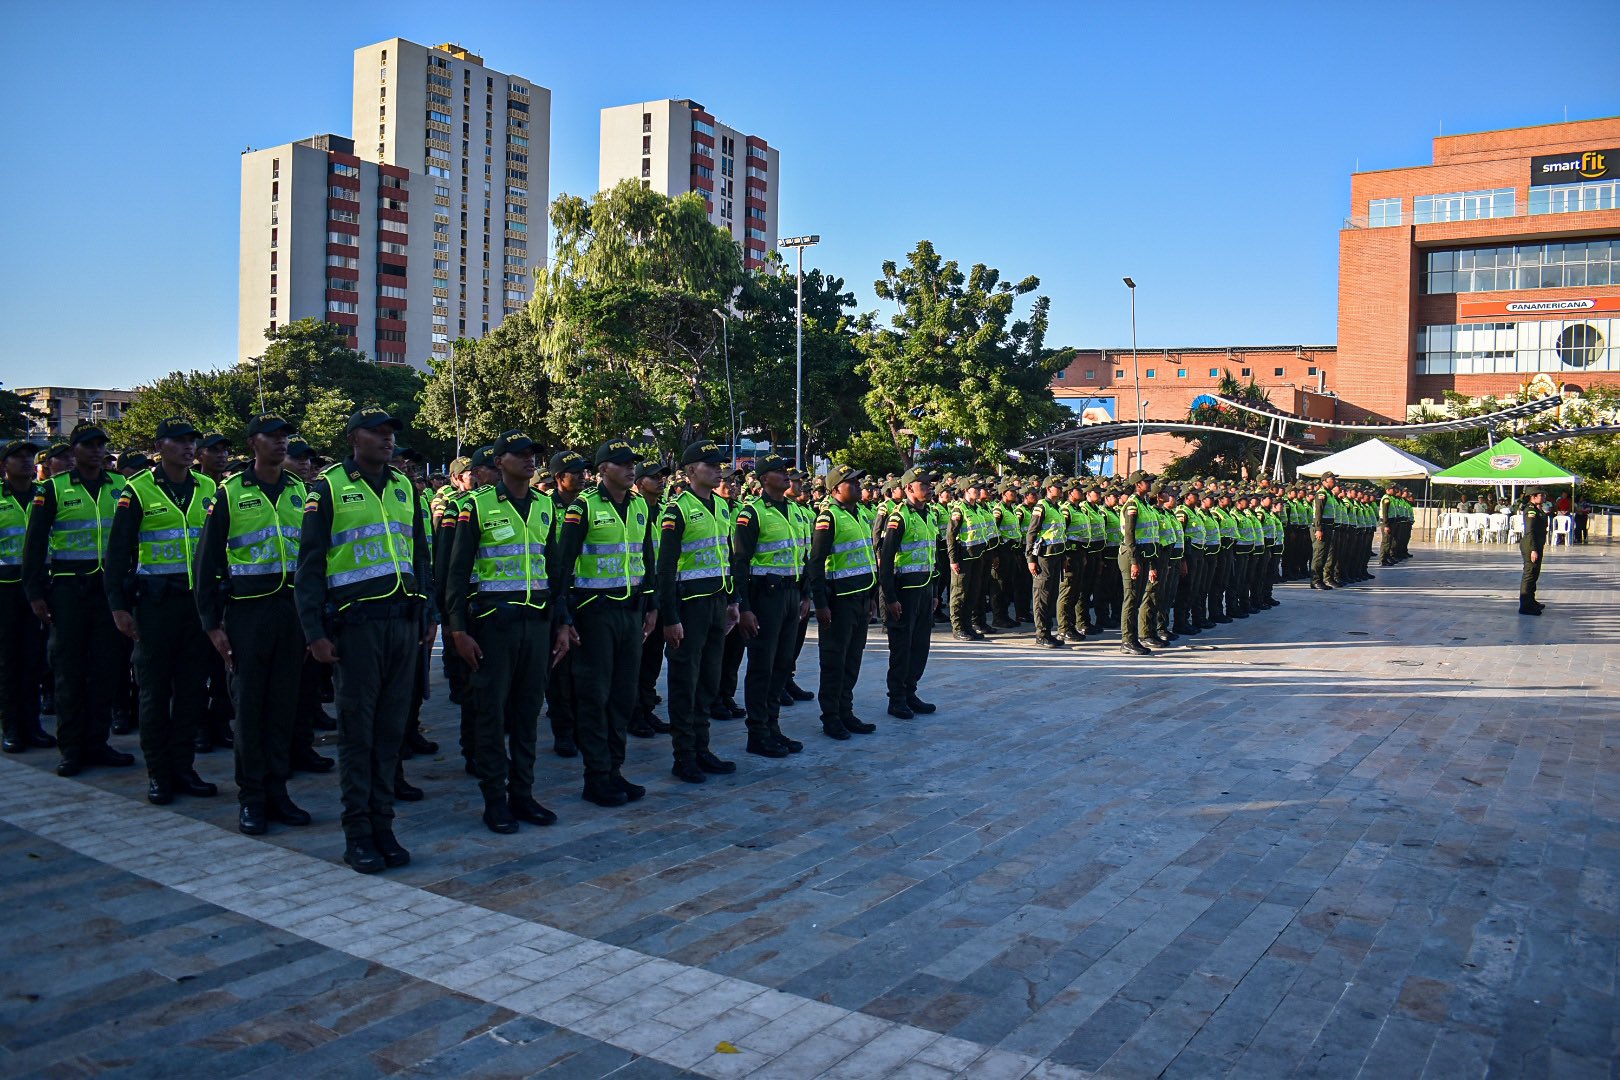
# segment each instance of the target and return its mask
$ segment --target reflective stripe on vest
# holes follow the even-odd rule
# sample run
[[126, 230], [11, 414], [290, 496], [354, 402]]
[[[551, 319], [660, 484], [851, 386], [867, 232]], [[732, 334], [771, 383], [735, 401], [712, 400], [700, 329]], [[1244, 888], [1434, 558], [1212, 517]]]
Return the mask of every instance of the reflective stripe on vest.
[[334, 590], [373, 581], [392, 581], [386, 591], [374, 591], [356, 600], [373, 600], [394, 596], [406, 590], [406, 575], [414, 576], [414, 522], [419, 502], [409, 479], [395, 470], [389, 469], [381, 495], [362, 478], [353, 480], [340, 462], [323, 473], [332, 490], [332, 533], [326, 559], [327, 588]]
[[138, 499], [141, 510], [141, 522], [138, 528], [136, 574], [140, 576], [185, 575], [189, 587], [194, 584], [193, 570], [194, 552], [216, 488], [214, 481], [195, 470], [191, 474], [194, 485], [193, 495], [184, 512], [157, 483], [155, 472], [144, 470], [130, 477], [126, 488]]
[[301, 481], [289, 474], [278, 499], [272, 500], [262, 487], [246, 485], [240, 475], [230, 477], [222, 484], [216, 497], [224, 507], [230, 520], [226, 540], [226, 568], [233, 598], [248, 599], [265, 597], [291, 585], [296, 568], [306, 490]]
[[549, 594], [547, 548], [555, 517], [555, 505], [550, 495], [530, 491], [526, 517], [509, 498], [504, 498], [495, 485], [487, 485], [468, 495], [479, 527], [479, 542], [474, 561], [473, 574], [475, 597], [492, 606], [478, 617], [490, 615], [499, 604], [543, 607]]
[[19, 500], [0, 479], [0, 582], [13, 583], [21, 580], [21, 565], [27, 519], [32, 505], [32, 499]]
[[[644, 580], [646, 572], [643, 544], [646, 538], [648, 509], [644, 498], [632, 490], [625, 505], [625, 515], [621, 518], [617, 508], [595, 486], [586, 490], [578, 499], [581, 514], [587, 527], [585, 542], [575, 565], [575, 588], [608, 592], [613, 599], [629, 599], [634, 585]], [[596, 598], [590, 596], [580, 603], [585, 604]]]
[[865, 522], [856, 514], [852, 514], [835, 500], [829, 500], [827, 510], [833, 521], [833, 543], [825, 564], [825, 576], [828, 581], [843, 582], [842, 586], [834, 586], [834, 595], [850, 595], [868, 590], [876, 573], [876, 561], [869, 530]]
[[1068, 526], [1069, 512], [1065, 507], [1053, 502], [1049, 497], [1041, 501], [1042, 515], [1041, 528], [1037, 538], [1037, 554], [1047, 556], [1065, 552], [1069, 533]]
[[908, 502], [897, 511], [903, 522], [901, 541], [895, 554], [893, 568], [895, 574], [926, 573], [924, 580], [902, 587], [915, 589], [930, 584], [936, 567], [936, 544], [939, 534], [938, 525], [932, 514], [926, 516], [918, 514]]
[[[124, 477], [107, 472], [96, 498], [91, 498], [87, 489], [73, 481], [70, 472], [50, 478], [56, 505], [56, 516], [51, 528], [48, 545], [51, 563], [79, 564], [93, 563], [98, 571], [102, 566], [117, 500], [125, 484]], [[64, 565], [63, 573], [74, 572]]]
[[683, 519], [683, 539], [677, 565], [677, 580], [684, 583], [680, 591], [682, 601], [731, 591], [730, 540], [732, 529], [729, 504], [720, 496], [713, 496], [714, 511], [710, 511], [694, 493], [684, 490], [664, 511], [666, 517], [673, 514]]
[[780, 510], [766, 502], [762, 497], [754, 497], [747, 505], [753, 512], [758, 530], [758, 539], [749, 567], [749, 576], [770, 576], [797, 577], [799, 572], [799, 555], [800, 541], [791, 503]]

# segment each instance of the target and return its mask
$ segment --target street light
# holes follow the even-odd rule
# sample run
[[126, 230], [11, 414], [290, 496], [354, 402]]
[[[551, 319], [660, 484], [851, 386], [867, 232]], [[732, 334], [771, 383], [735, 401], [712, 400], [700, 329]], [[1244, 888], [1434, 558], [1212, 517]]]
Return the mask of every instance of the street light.
[[723, 342], [723, 351], [730, 423], [731, 462], [732, 470], [735, 473], [737, 461], [737, 415], [734, 401], [731, 372], [729, 366], [729, 315], [724, 309], [716, 308], [713, 312], [722, 320]]
[[1131, 277], [1125, 276], [1122, 280], [1130, 292], [1131, 306], [1131, 323], [1133, 374], [1138, 415], [1137, 459], [1140, 470], [1143, 454], [1143, 420], [1140, 381], [1140, 372], [1137, 351], [1136, 312], [1135, 296], [1136, 284]]
[[778, 249], [788, 248], [795, 249], [797, 256], [796, 312], [796, 374], [795, 397], [795, 449], [794, 464], [802, 468], [802, 297], [803, 271], [803, 248], [819, 243], [820, 238], [818, 234], [779, 239]]

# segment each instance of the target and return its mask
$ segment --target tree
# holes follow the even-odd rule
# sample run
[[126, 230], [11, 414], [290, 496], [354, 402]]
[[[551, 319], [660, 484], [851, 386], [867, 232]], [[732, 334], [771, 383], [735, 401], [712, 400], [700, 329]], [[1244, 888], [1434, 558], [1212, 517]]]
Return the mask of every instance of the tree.
[[35, 408], [29, 400], [0, 386], [0, 437], [27, 436], [31, 421], [45, 419], [47, 414]]
[[548, 446], [557, 442], [550, 426], [551, 383], [539, 361], [533, 322], [528, 308], [508, 316], [495, 331], [481, 341], [462, 338], [453, 343], [453, 358], [430, 361], [430, 374], [422, 392], [419, 419], [427, 430], [464, 451], [493, 441], [501, 432], [515, 429]]
[[[1267, 448], [1265, 443], [1242, 435], [1226, 434], [1213, 430], [1208, 434], [1187, 439], [1193, 448], [1167, 465], [1163, 473], [1174, 480], [1204, 475], [1235, 479], [1245, 476], [1258, 479]], [[1264, 417], [1218, 403], [1206, 403], [1189, 410], [1188, 421], [1213, 428], [1246, 431], [1264, 435], [1271, 423]], [[1243, 384], [1226, 368], [1216, 392], [1221, 397], [1261, 406], [1269, 405], [1269, 395], [1253, 378]], [[1270, 454], [1284, 454], [1284, 470], [1290, 475], [1304, 457], [1299, 453], [1272, 447]]]
[[1061, 415], [1048, 387], [1053, 374], [1068, 364], [1072, 351], [1044, 348], [1050, 303], [1047, 297], [1036, 297], [1026, 319], [1013, 319], [1016, 302], [1040, 286], [1033, 275], [1016, 282], [1002, 280], [999, 271], [976, 263], [965, 276], [954, 261], [943, 261], [929, 241], [920, 241], [902, 268], [892, 261], [885, 262], [874, 290], [898, 309], [884, 328], [867, 319], [859, 342], [864, 360], [859, 370], [871, 384], [862, 401], [873, 423], [888, 434], [897, 452], [910, 463], [915, 439], [925, 446], [946, 437], [968, 445], [985, 465], [1000, 464], [1005, 450], [1055, 423]]

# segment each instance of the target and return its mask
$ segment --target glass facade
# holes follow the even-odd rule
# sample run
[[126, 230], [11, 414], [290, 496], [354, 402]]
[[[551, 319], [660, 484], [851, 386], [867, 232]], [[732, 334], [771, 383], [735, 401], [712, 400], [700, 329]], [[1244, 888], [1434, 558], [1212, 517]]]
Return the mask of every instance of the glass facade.
[[1440, 222], [1460, 221], [1513, 216], [1515, 209], [1515, 191], [1511, 188], [1415, 196], [1413, 200], [1413, 223], [1417, 225]]
[[1620, 204], [1620, 180], [1608, 180], [1532, 187], [1529, 196], [1529, 214], [1542, 214], [1614, 209]]
[[1620, 238], [1560, 243], [1494, 246], [1426, 252], [1421, 287], [1424, 294], [1439, 294], [1620, 285]]
[[1420, 328], [1418, 338], [1417, 375], [1438, 375], [1563, 373], [1620, 370], [1620, 357], [1613, 346], [1620, 319], [1581, 319], [1441, 325]]

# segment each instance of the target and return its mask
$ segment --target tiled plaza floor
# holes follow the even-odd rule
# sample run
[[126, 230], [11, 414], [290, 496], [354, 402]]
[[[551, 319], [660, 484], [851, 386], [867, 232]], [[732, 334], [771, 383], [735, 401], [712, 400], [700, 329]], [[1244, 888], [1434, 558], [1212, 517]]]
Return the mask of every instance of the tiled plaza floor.
[[[1119, 656], [1112, 639], [1056, 654], [1033, 649], [1025, 632], [970, 646], [938, 634], [923, 692], [941, 711], [906, 723], [883, 716], [881, 636], [873, 638], [856, 709], [880, 731], [842, 744], [821, 738], [813, 702], [783, 712], [806, 752], [781, 762], [744, 755], [741, 724], [716, 724], [715, 746], [739, 771], [696, 788], [670, 779], [667, 740], [632, 740], [626, 774], [650, 787], [641, 804], [607, 811], [579, 800], [577, 764], [544, 756], [537, 795], [563, 820], [502, 838], [482, 829], [478, 793], [454, 754], [455, 723], [438, 690], [424, 717], [448, 753], [406, 765], [428, 800], [401, 808], [398, 832], [414, 865], [369, 879], [341, 867], [335, 779], [299, 777], [292, 792], [318, 824], [251, 840], [235, 833], [233, 798], [146, 806], [142, 770], [97, 770], [62, 781], [44, 752], [0, 760], [0, 896], [8, 932], [0, 943], [0, 1074], [17, 1075], [525, 1076], [724, 1076], [1615, 1077], [1620, 1041], [1616, 981], [1620, 920], [1620, 622], [1613, 609], [1620, 548], [1597, 546], [1551, 556], [1539, 620], [1516, 615], [1517, 553], [1503, 550], [1427, 550], [1368, 585], [1326, 594], [1282, 586], [1283, 606], [1140, 660]], [[227, 754], [199, 758], [205, 778], [228, 781]], [[799, 681], [814, 683], [813, 635]]]

